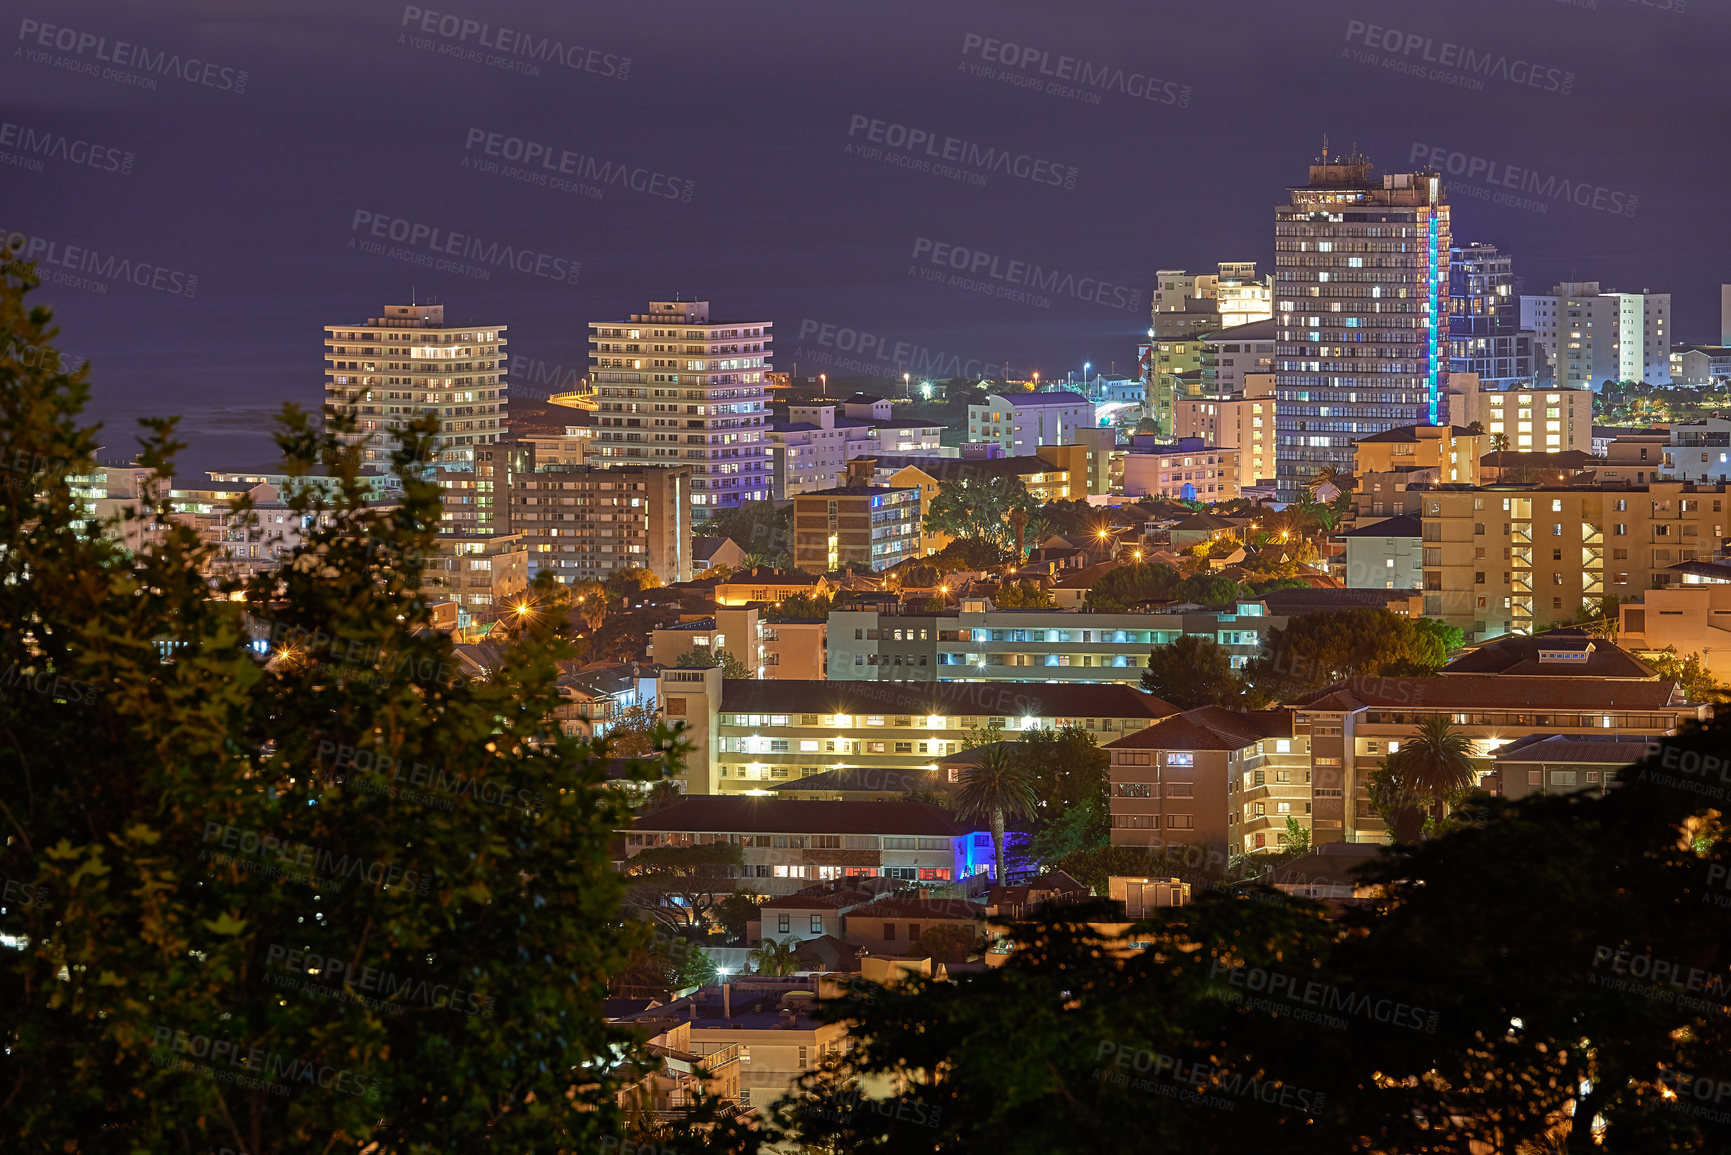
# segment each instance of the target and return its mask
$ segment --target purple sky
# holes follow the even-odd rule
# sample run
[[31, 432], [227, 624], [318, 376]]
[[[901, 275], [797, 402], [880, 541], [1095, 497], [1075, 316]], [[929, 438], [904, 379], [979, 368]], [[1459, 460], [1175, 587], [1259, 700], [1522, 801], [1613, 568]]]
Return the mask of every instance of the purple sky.
[[[1723, 190], [1731, 180], [1723, 46], [1731, 41], [1731, 7], [1707, 0], [1440, 0], [1434, 3], [1094, 0], [1079, 4], [967, 0], [711, 0], [585, 4], [496, 0], [414, 6], [357, 0], [173, 3], [8, 0], [0, 158], [0, 228], [29, 235], [100, 287], [44, 286], [64, 325], [63, 348], [93, 363], [94, 415], [108, 422], [108, 453], [129, 454], [135, 416], [179, 412], [191, 446], [180, 472], [269, 460], [268, 417], [285, 401], [319, 404], [323, 324], [360, 319], [415, 292], [460, 319], [509, 325], [511, 352], [554, 378], [584, 371], [587, 321], [626, 315], [654, 296], [707, 297], [721, 316], [775, 321], [778, 367], [815, 372], [861, 356], [811, 339], [826, 330], [868, 333], [866, 360], [892, 370], [896, 343], [944, 363], [995, 362], [1057, 378], [1084, 361], [1130, 369], [1154, 270], [1249, 258], [1271, 267], [1272, 208], [1322, 145], [1359, 147], [1383, 171], [1406, 171], [1420, 153], [1451, 165], [1456, 240], [1487, 240], [1513, 253], [1528, 292], [1570, 277], [1673, 293], [1678, 340], [1717, 341], [1719, 282], [1731, 279]], [[488, 270], [486, 279], [363, 250], [392, 219], [428, 230], [402, 249]], [[494, 150], [546, 149], [545, 185], [463, 166], [492, 160]], [[576, 185], [622, 171], [601, 197], [554, 187], [561, 163]], [[960, 260], [984, 289], [943, 283]], [[1057, 289], [1029, 289], [1030, 266]], [[527, 271], [496, 265], [508, 247]]]

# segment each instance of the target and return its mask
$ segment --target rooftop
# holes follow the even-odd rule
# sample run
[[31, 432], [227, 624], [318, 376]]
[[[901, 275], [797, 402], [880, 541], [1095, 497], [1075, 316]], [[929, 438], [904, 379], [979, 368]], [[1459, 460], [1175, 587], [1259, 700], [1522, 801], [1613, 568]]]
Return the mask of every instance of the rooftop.
[[1293, 712], [1289, 709], [1279, 708], [1263, 711], [1235, 711], [1217, 706], [1203, 706], [1184, 712], [1139, 732], [1106, 744], [1105, 749], [1217, 750], [1222, 751], [1237, 750], [1267, 738], [1293, 736]]
[[1534, 636], [1510, 635], [1488, 643], [1459, 657], [1442, 668], [1442, 675], [1491, 674], [1509, 676], [1564, 675], [1578, 677], [1647, 680], [1656, 680], [1657, 673], [1632, 655], [1604, 638], [1596, 638], [1584, 631], [1564, 629]]
[[1352, 538], [1420, 538], [1422, 534], [1422, 525], [1419, 519], [1409, 515], [1397, 515], [1344, 532], [1341, 536]]
[[1075, 392], [1064, 390], [1056, 390], [1023, 394], [1011, 394], [993, 393], [992, 397], [1015, 407], [1064, 405], [1071, 406], [1089, 403], [1087, 398]]
[[796, 680], [725, 680], [722, 684], [721, 713], [770, 714], [956, 716], [1019, 718], [1161, 718], [1177, 713], [1177, 708], [1157, 697], [1117, 683], [1098, 684], [1032, 683], [998, 684], [962, 682], [914, 683], [901, 682]]
[[898, 801], [826, 801], [749, 796], [701, 795], [687, 798], [639, 817], [631, 829], [635, 831], [675, 832], [821, 834], [879, 834], [957, 837], [969, 832], [943, 808], [923, 803]]
[[1667, 711], [1683, 703], [1675, 682], [1585, 678], [1565, 675], [1510, 677], [1474, 673], [1412, 678], [1395, 677], [1350, 679], [1326, 688], [1298, 706], [1302, 709], [1348, 712], [1366, 707], [1397, 708], [1417, 712], [1468, 709], [1593, 711], [1610, 709]]
[[1527, 735], [1496, 751], [1494, 757], [1496, 763], [1571, 763], [1621, 766], [1637, 762], [1657, 749], [1657, 744], [1642, 735]]

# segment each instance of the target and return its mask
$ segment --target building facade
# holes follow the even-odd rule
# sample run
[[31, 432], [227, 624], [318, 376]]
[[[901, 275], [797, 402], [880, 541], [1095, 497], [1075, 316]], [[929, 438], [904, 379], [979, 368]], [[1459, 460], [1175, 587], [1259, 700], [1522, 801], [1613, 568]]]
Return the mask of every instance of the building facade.
[[1240, 449], [1208, 445], [1201, 437], [1187, 437], [1170, 444], [1147, 444], [1156, 440], [1151, 436], [1136, 435], [1123, 457], [1123, 494], [1128, 497], [1154, 496], [1187, 501], [1217, 502], [1237, 499], [1240, 495], [1241, 453]]
[[1311, 164], [1308, 184], [1290, 189], [1289, 203], [1276, 208], [1276, 276], [1277, 487], [1282, 500], [1296, 500], [1309, 478], [1328, 465], [1346, 473], [1351, 469], [1353, 440], [1402, 424], [1439, 424], [1448, 383], [1447, 313], [1449, 288], [1450, 216], [1439, 173], [1386, 174], [1374, 183], [1369, 160], [1357, 157]]
[[1095, 427], [1094, 404], [1080, 394], [1066, 391], [1020, 394], [990, 394], [984, 404], [968, 406], [969, 441], [995, 441], [1007, 455], [1031, 456], [1042, 446], [1071, 444], [1077, 429]]
[[1597, 389], [1606, 381], [1670, 384], [1671, 294], [1603, 292], [1596, 281], [1558, 283], [1549, 294], [1521, 296], [1521, 329], [1531, 329], [1555, 366], [1556, 382], [1559, 386]]
[[1710, 417], [1699, 422], [1675, 423], [1670, 427], [1670, 446], [1664, 451], [1663, 466], [1670, 479], [1701, 484], [1723, 484], [1731, 480], [1731, 419], [1723, 417]]
[[1249, 374], [1244, 380], [1244, 392], [1227, 396], [1177, 400], [1175, 408], [1176, 435], [1179, 440], [1197, 438], [1207, 445], [1237, 449], [1237, 484], [1240, 490], [1275, 477], [1275, 407], [1273, 374]]
[[325, 401], [336, 413], [354, 417], [358, 431], [350, 440], [361, 443], [363, 464], [385, 472], [397, 446], [396, 433], [414, 419], [432, 413], [439, 421], [433, 463], [446, 468], [473, 469], [475, 447], [496, 442], [508, 432], [505, 325], [446, 326], [443, 305], [386, 305], [383, 317], [325, 327]]
[[578, 581], [605, 582], [612, 574], [628, 568], [649, 568], [665, 585], [691, 579], [692, 471], [684, 466], [614, 466], [609, 468], [557, 465], [512, 476], [509, 492], [509, 526], [529, 550], [530, 579], [547, 570], [563, 585]]
[[1440, 488], [1420, 494], [1420, 518], [1423, 528], [1425, 615], [1461, 627], [1472, 641], [1506, 633], [1533, 633], [1550, 623], [1571, 620], [1584, 609], [1597, 610], [1605, 596], [1629, 597], [1668, 579], [1667, 568], [1677, 563], [1712, 556], [1722, 546], [1730, 520], [1725, 486], [1700, 487], [1677, 482], [1651, 482], [1645, 485]]
[[793, 549], [795, 567], [808, 572], [828, 573], [849, 565], [879, 571], [920, 555], [922, 503], [919, 487], [842, 486], [794, 496]]
[[[1494, 388], [1532, 387], [1537, 371], [1535, 356], [1536, 333], [1520, 329], [1520, 304], [1515, 292], [1511, 258], [1492, 245], [1475, 243], [1454, 248], [1450, 254], [1449, 333], [1451, 373], [1475, 373], [1481, 382]], [[1453, 412], [1448, 416], [1459, 425], [1469, 423]]]
[[648, 313], [590, 324], [591, 380], [599, 406], [589, 452], [597, 465], [683, 466], [689, 470], [693, 515], [700, 520], [748, 501], [768, 500], [772, 476], [767, 449], [767, 378], [772, 356], [771, 321], [723, 322], [711, 320], [708, 302], [651, 302]]

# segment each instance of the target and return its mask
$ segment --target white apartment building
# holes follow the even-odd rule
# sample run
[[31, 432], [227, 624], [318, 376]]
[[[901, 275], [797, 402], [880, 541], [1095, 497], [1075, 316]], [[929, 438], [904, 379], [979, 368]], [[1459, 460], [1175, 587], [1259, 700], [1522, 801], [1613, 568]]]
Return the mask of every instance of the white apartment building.
[[1719, 484], [1731, 481], [1731, 420], [1723, 417], [1709, 417], [1700, 422], [1673, 424], [1670, 429], [1670, 445], [1664, 450], [1664, 468], [1669, 479], [1696, 483]]
[[1273, 294], [1272, 277], [1256, 277], [1256, 262], [1219, 262], [1216, 274], [1194, 274], [1181, 270], [1158, 270], [1151, 298], [1151, 313], [1184, 311], [1186, 298], [1212, 300], [1216, 302], [1222, 326], [1227, 328], [1273, 318]]
[[364, 444], [363, 465], [386, 471], [396, 444], [395, 432], [425, 412], [439, 417], [434, 463], [448, 469], [473, 469], [474, 446], [498, 441], [508, 429], [505, 369], [506, 326], [446, 326], [443, 305], [386, 305], [383, 316], [360, 322], [325, 326], [325, 401], [336, 413], [354, 416], [359, 430], [352, 440]]
[[655, 301], [647, 312], [619, 321], [590, 322], [591, 379], [599, 406], [587, 456], [591, 465], [682, 465], [691, 468], [693, 517], [701, 519], [744, 502], [769, 499], [771, 482], [766, 439], [766, 382], [771, 360], [771, 322], [712, 322], [708, 302]]
[[854, 458], [887, 454], [939, 455], [943, 425], [925, 421], [895, 419], [890, 399], [857, 394], [838, 404], [830, 401], [790, 405], [788, 421], [773, 421], [767, 432], [774, 500], [838, 486], [846, 469], [846, 463]]
[[1008, 456], [1030, 456], [1042, 447], [1073, 444], [1077, 428], [1093, 428], [1095, 424], [1095, 405], [1082, 395], [1067, 390], [1024, 394], [990, 394], [985, 404], [969, 405], [969, 441], [996, 441]]
[[1566, 282], [1557, 284], [1548, 295], [1521, 296], [1521, 329], [1531, 329], [1555, 366], [1557, 386], [1596, 388], [1607, 380], [1670, 384], [1671, 294], [1601, 292], [1599, 282]]

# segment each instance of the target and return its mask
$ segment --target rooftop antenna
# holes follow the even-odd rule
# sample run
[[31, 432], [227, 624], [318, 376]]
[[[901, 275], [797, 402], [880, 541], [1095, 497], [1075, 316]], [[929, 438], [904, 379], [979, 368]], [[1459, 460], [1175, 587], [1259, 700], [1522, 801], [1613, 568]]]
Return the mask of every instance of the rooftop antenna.
[[1322, 150], [1318, 163], [1328, 164], [1328, 140], [1326, 132], [1323, 137]]

